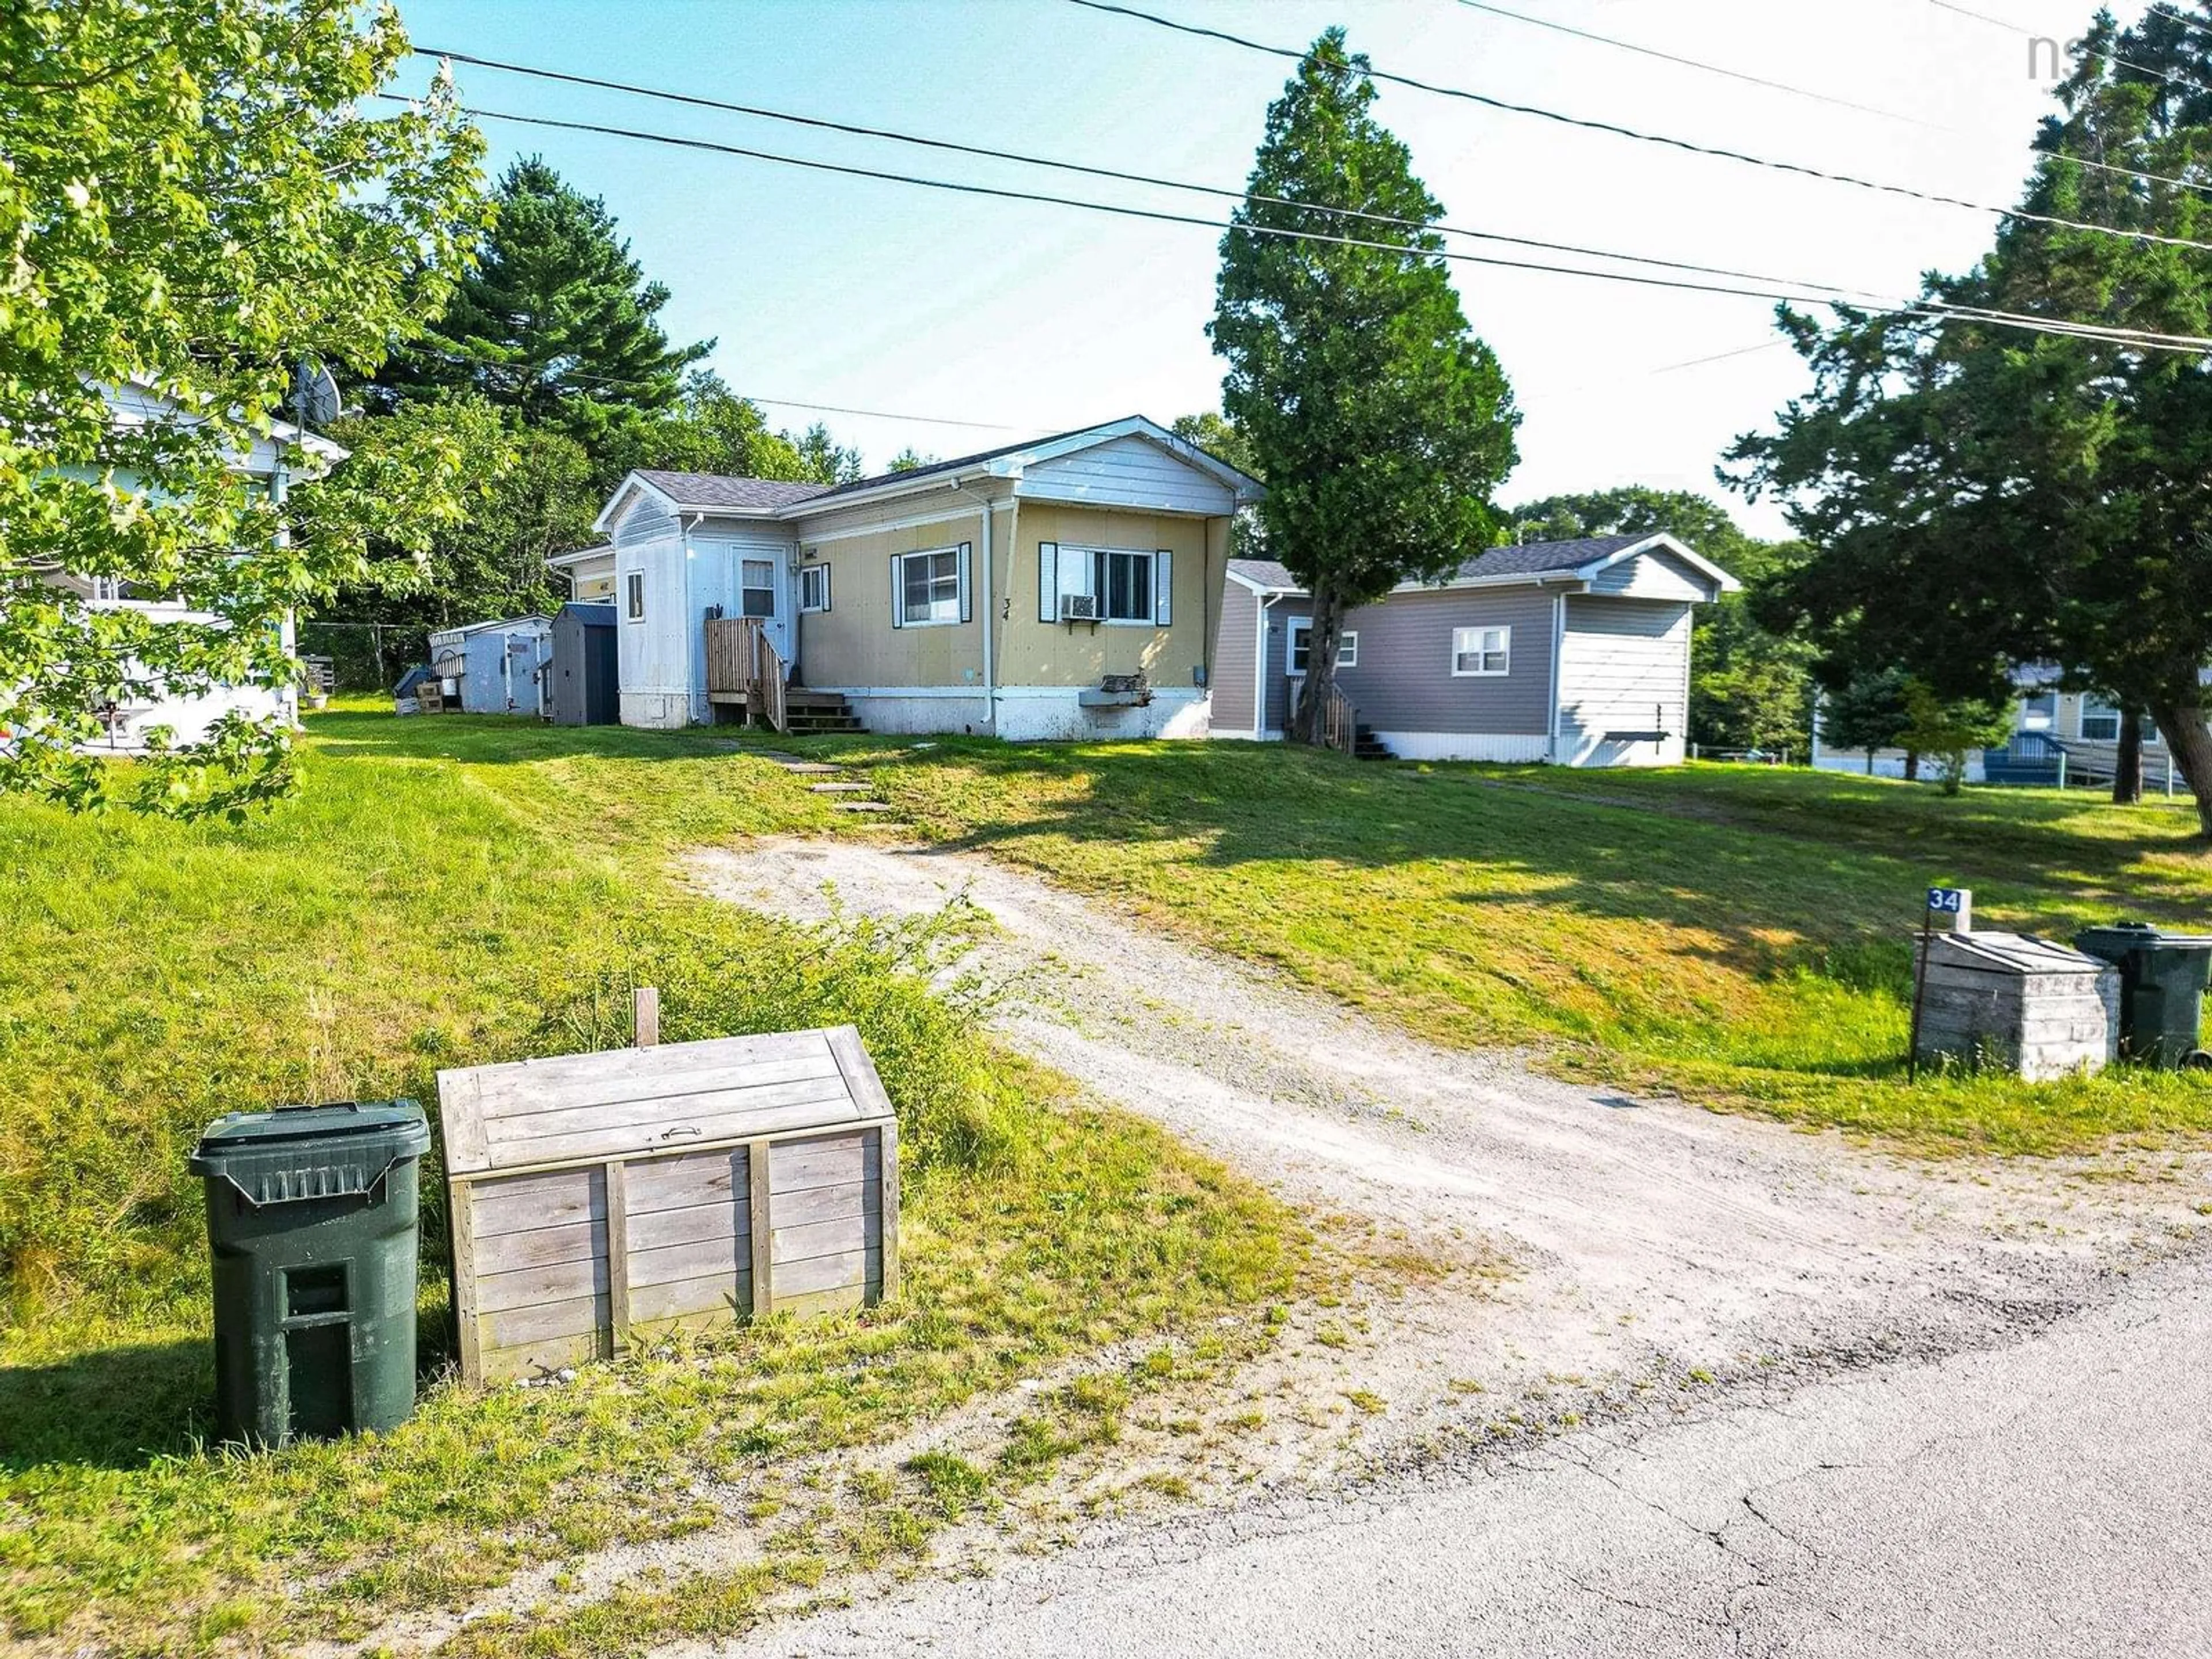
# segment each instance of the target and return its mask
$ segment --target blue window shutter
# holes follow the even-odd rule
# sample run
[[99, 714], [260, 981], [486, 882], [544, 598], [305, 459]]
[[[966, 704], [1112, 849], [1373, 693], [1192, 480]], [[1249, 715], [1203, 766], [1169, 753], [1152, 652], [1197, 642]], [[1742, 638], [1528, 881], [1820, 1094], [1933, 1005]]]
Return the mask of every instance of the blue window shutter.
[[896, 629], [903, 627], [903, 591], [902, 583], [902, 556], [893, 555], [890, 560], [891, 626]]
[[1058, 615], [1058, 544], [1054, 542], [1040, 542], [1038, 564], [1038, 621], [1047, 623], [1056, 622]]

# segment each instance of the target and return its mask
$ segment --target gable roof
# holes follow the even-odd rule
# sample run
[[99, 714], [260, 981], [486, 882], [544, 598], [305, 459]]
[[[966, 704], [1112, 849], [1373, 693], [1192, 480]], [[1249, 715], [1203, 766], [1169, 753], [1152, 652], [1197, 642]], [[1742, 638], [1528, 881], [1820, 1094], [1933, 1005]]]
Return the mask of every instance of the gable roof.
[[[1645, 553], [1663, 552], [1686, 562], [1725, 593], [1741, 587], [1737, 580], [1670, 535], [1635, 534], [1510, 545], [1490, 549], [1462, 562], [1455, 574], [1440, 583], [1404, 582], [1393, 591], [1400, 592], [1462, 586], [1540, 584], [1551, 578], [1590, 580], [1606, 568]], [[1231, 560], [1227, 568], [1231, 579], [1263, 597], [1297, 594], [1305, 591], [1283, 564], [1275, 561]]]
[[696, 473], [635, 469], [618, 485], [592, 527], [602, 534], [608, 531], [617, 511], [631, 492], [641, 486], [661, 496], [674, 510], [787, 521], [860, 500], [891, 497], [971, 476], [1019, 478], [1028, 467], [1125, 437], [1139, 437], [1226, 485], [1239, 505], [1258, 499], [1265, 491], [1258, 480], [1143, 416], [1129, 416], [1115, 421], [833, 486]]
[[770, 510], [829, 492], [831, 487], [817, 483], [771, 480], [696, 472], [637, 469], [630, 476], [644, 481], [668, 499], [672, 506], [683, 511], [732, 508], [749, 510]]

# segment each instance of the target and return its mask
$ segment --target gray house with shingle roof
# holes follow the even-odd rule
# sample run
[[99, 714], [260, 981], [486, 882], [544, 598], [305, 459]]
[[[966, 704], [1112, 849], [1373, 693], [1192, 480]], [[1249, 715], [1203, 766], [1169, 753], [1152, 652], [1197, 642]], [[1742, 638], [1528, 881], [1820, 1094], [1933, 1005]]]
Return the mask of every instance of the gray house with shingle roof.
[[[1439, 584], [1408, 583], [1347, 616], [1337, 681], [1376, 739], [1398, 756], [1415, 759], [1553, 763], [1581, 766], [1676, 764], [1684, 760], [1693, 608], [1738, 586], [1735, 579], [1672, 537], [1659, 533], [1490, 549]], [[1226, 568], [1212, 676], [1211, 736], [1263, 739], [1280, 738], [1306, 672], [1310, 598], [1280, 563], [1232, 559]]]

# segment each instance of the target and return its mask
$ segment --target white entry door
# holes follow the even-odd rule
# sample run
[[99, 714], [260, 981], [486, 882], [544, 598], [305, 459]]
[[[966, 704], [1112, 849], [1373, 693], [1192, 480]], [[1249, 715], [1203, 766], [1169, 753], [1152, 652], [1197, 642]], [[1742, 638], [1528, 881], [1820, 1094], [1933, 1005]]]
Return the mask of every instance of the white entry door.
[[791, 595], [787, 552], [782, 549], [740, 546], [733, 550], [732, 599], [727, 614], [759, 619], [788, 672], [793, 659], [795, 641], [793, 629], [793, 602]]

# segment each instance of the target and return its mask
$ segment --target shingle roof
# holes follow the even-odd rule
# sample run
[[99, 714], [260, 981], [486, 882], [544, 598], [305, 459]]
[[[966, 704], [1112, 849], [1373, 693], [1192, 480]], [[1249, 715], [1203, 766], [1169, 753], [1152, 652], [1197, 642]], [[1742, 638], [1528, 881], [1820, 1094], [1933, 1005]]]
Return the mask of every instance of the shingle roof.
[[[770, 511], [801, 501], [848, 495], [885, 485], [949, 472], [1143, 418], [1134, 416], [1025, 441], [901, 471], [882, 472], [836, 486], [763, 480], [711, 474], [641, 470], [637, 474], [687, 507], [721, 507]], [[1225, 466], [1218, 457], [1208, 458]]]
[[[1580, 568], [1651, 538], [1647, 533], [1503, 546], [1489, 550], [1460, 565], [1455, 580], [1470, 580], [1518, 575], [1537, 576]], [[1274, 561], [1231, 560], [1229, 569], [1268, 591], [1302, 592], [1304, 587], [1283, 564]]]
[[636, 475], [684, 507], [721, 507], [757, 510], [771, 510], [829, 492], [828, 487], [818, 483], [778, 481], [705, 473], [639, 469]]
[[1459, 580], [1510, 575], [1535, 575], [1581, 568], [1651, 538], [1650, 532], [1552, 542], [1533, 543], [1493, 548], [1462, 564], [1457, 574]]

